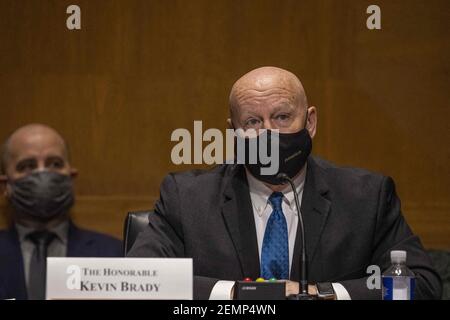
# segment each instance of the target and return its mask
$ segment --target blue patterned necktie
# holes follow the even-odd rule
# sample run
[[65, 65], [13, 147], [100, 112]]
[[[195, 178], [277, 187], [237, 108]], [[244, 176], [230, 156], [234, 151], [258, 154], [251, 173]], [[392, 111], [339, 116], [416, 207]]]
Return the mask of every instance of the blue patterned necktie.
[[275, 192], [269, 197], [269, 201], [271, 204], [273, 209], [266, 226], [262, 248], [261, 259], [261, 276], [265, 279], [275, 278], [278, 279], [289, 279], [289, 259], [288, 236], [287, 225], [285, 217], [282, 210], [282, 206], [283, 194], [279, 192]]

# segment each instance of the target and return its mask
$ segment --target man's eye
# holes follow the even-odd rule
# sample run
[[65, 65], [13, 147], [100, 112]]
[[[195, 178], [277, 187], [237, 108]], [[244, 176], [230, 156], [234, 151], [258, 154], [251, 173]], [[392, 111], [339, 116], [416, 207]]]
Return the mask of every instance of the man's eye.
[[290, 117], [289, 115], [285, 114], [279, 114], [281, 115], [277, 115], [276, 118], [278, 120], [285, 121], [289, 119]]
[[60, 161], [54, 161], [56, 162], [52, 162], [50, 165], [50, 168], [59, 169], [63, 167], [65, 165]]
[[257, 119], [252, 118], [252, 119], [247, 120], [245, 124], [246, 126], [247, 127], [254, 127], [256, 126], [261, 122]]
[[17, 167], [17, 171], [20, 172], [30, 171], [35, 169], [35, 166], [31, 163], [23, 163], [25, 164], [21, 164]]

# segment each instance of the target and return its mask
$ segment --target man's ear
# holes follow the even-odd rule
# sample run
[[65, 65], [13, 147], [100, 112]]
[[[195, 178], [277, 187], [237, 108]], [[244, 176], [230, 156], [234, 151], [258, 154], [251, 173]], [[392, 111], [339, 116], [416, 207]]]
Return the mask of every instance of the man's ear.
[[317, 127], [317, 111], [315, 107], [313, 106], [312, 106], [307, 109], [308, 118], [306, 124], [306, 128], [308, 131], [312, 139], [315, 136]]
[[6, 196], [7, 184], [8, 179], [6, 175], [0, 175], [0, 193], [4, 195], [5, 196]]
[[73, 178], [71, 179], [75, 179], [78, 175], [78, 170], [75, 168], [71, 168], [70, 171], [70, 176]]
[[231, 119], [229, 117], [227, 120], [228, 129], [234, 129], [234, 127]]

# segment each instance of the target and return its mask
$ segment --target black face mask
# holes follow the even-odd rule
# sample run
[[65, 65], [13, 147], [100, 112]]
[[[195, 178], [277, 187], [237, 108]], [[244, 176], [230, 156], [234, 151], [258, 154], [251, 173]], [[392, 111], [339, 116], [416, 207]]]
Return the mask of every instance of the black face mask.
[[[267, 175], [262, 173], [262, 169], [270, 167], [270, 164], [264, 164], [265, 161], [261, 161], [259, 151], [262, 145], [264, 149], [268, 151], [267, 154], [271, 156], [271, 142], [277, 136], [274, 136], [272, 131], [268, 130], [266, 136], [260, 135], [254, 138], [245, 138], [245, 165], [252, 175], [259, 180], [271, 184], [282, 184], [286, 181], [277, 178], [278, 173], [284, 173], [290, 177], [291, 179], [297, 175], [304, 166], [312, 149], [312, 140], [307, 129], [303, 129], [295, 133], [278, 133], [279, 145], [279, 167], [276, 173]], [[255, 150], [250, 150], [250, 139], [257, 139], [256, 143], [257, 147], [257, 159], [256, 163], [249, 163], [249, 155], [252, 151], [255, 152]]]
[[16, 211], [39, 219], [45, 221], [49, 220], [55, 216], [67, 213], [74, 203], [74, 197], [73, 193], [72, 180], [70, 176], [64, 175], [58, 173], [46, 171], [42, 171], [33, 173], [25, 177], [10, 182], [11, 190], [10, 202]]

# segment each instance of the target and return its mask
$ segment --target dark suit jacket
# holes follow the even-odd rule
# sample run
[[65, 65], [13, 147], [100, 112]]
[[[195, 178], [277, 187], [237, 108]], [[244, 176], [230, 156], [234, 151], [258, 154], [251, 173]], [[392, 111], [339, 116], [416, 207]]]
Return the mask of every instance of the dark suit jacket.
[[[8, 230], [0, 231], [0, 299], [11, 298], [15, 298], [19, 300], [27, 299], [27, 294], [24, 273], [24, 269], [22, 256], [19, 239], [15, 228], [13, 227]], [[98, 233], [81, 229], [70, 223], [68, 235], [67, 257], [118, 257], [123, 256], [122, 242], [112, 237]]]
[[[439, 298], [441, 294], [441, 285], [439, 277], [431, 266], [431, 262], [418, 237], [413, 234], [401, 213], [399, 200], [396, 194], [393, 179], [359, 169], [337, 167], [321, 159], [309, 157], [301, 210], [304, 217], [309, 277], [310, 282], [340, 282], [348, 291], [352, 299], [381, 299], [381, 290], [369, 290], [366, 285], [366, 268], [370, 265], [379, 265], [383, 271], [390, 265], [390, 251], [397, 249], [407, 250], [407, 264], [416, 274], [416, 298]], [[249, 277], [255, 279], [260, 275], [260, 264], [252, 206], [244, 169], [241, 165], [221, 165], [210, 171], [193, 171], [168, 175], [161, 184], [160, 198], [156, 204], [155, 213], [150, 215], [148, 229], [140, 234], [128, 256], [159, 257], [192, 257], [194, 266], [194, 298], [207, 299], [217, 280], [239, 280]], [[298, 230], [290, 279], [298, 281], [299, 273], [300, 232]]]

